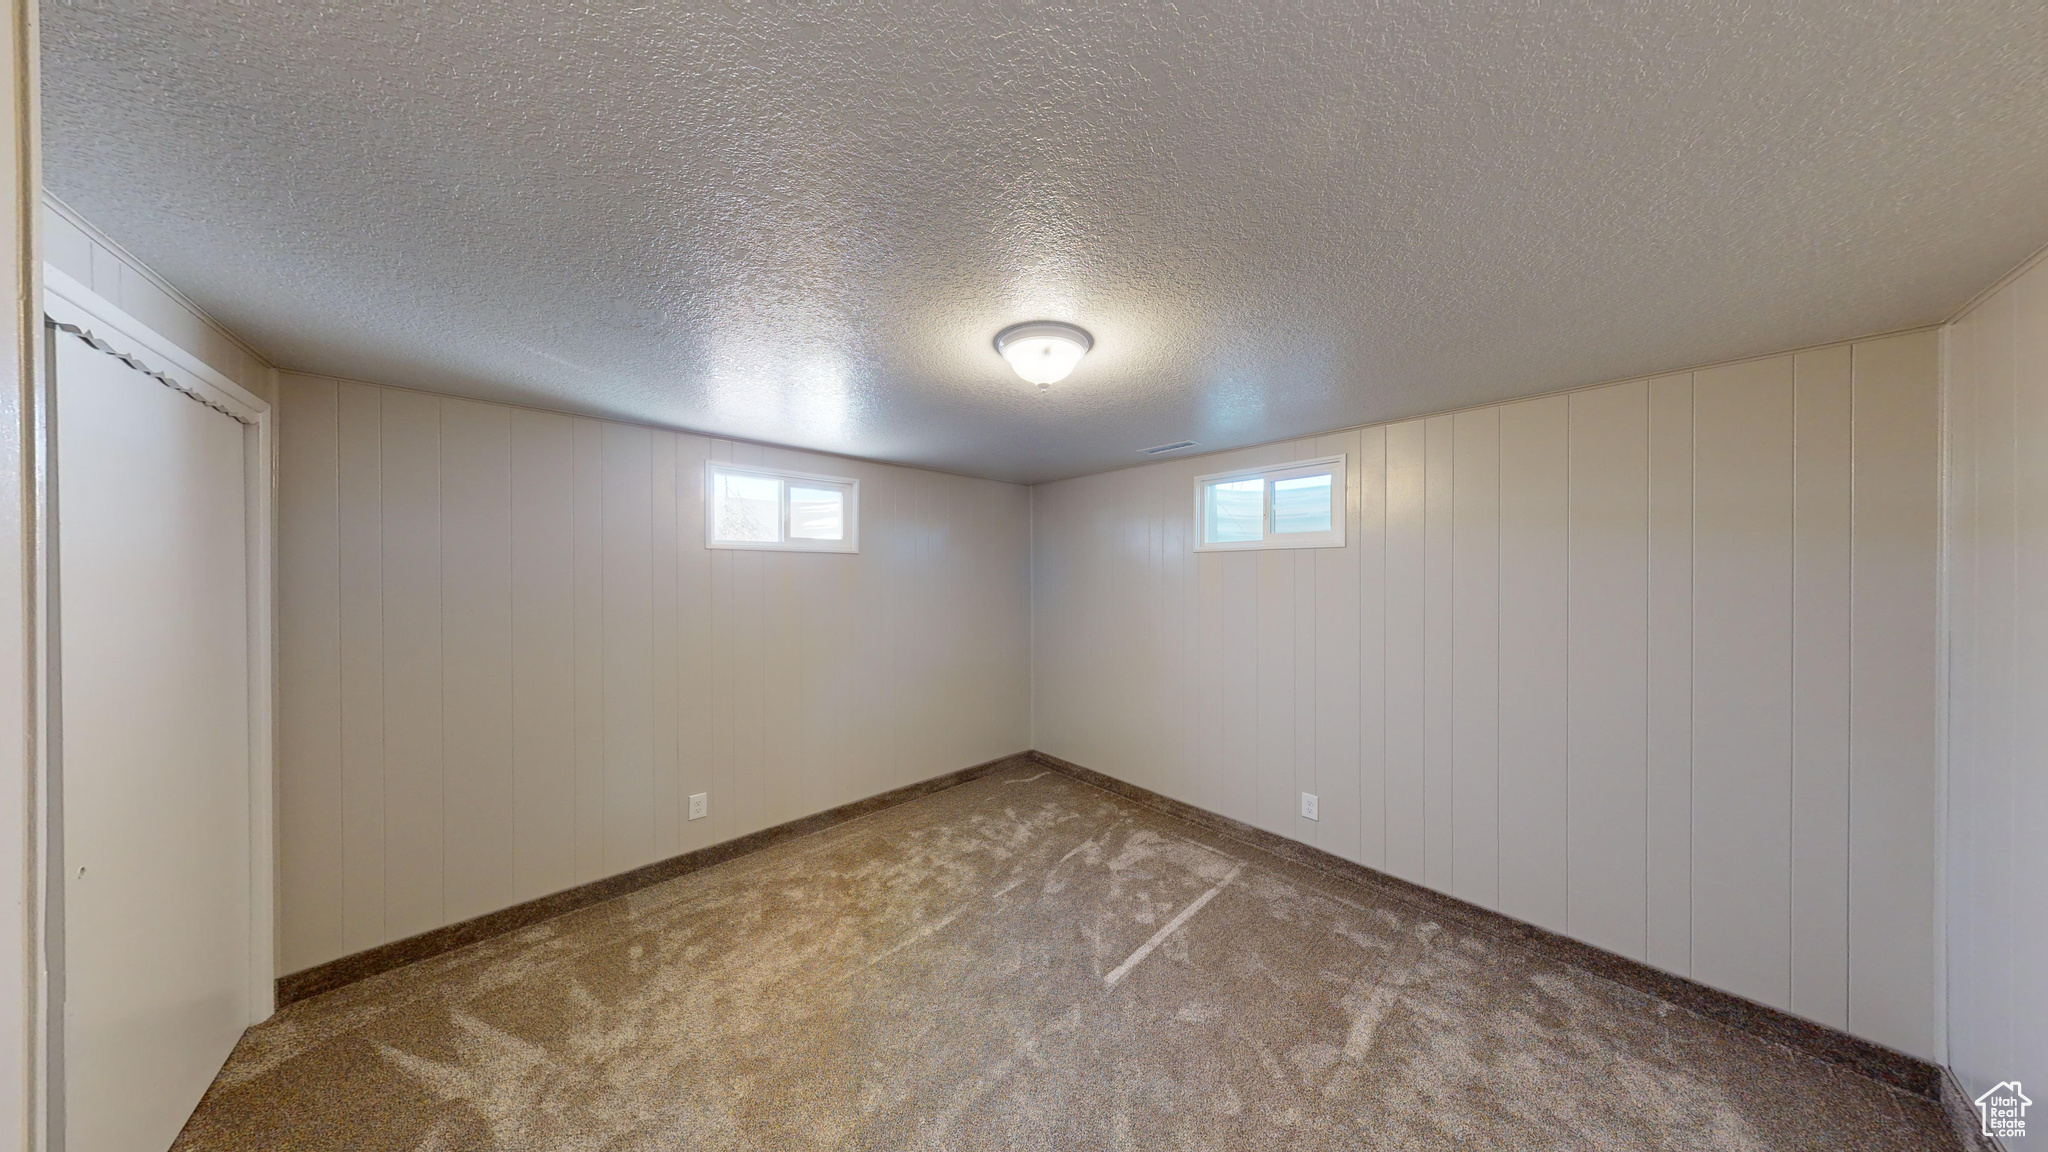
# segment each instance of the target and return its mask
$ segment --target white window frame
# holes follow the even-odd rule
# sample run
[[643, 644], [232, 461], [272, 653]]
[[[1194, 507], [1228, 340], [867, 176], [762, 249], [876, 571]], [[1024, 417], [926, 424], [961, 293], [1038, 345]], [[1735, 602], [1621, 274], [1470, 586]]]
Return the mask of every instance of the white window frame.
[[[1315, 548], [1341, 548], [1346, 546], [1346, 522], [1348, 518], [1348, 489], [1346, 479], [1346, 456], [1338, 455], [1202, 475], [1194, 478], [1194, 550], [1198, 552]], [[1205, 503], [1206, 491], [1211, 484], [1259, 478], [1263, 483], [1262, 539], [1249, 541], [1209, 542], [1206, 538], [1207, 517]], [[1332, 530], [1318, 533], [1273, 533], [1273, 482], [1320, 473], [1332, 476]]]
[[[793, 552], [859, 553], [859, 479], [707, 460], [704, 475], [704, 519], [706, 547], [712, 549]], [[720, 473], [777, 479], [782, 481], [781, 513], [781, 540], [777, 542], [732, 541], [716, 537], [716, 478]], [[789, 538], [789, 487], [792, 482], [835, 486], [845, 491], [845, 538], [837, 541]]]

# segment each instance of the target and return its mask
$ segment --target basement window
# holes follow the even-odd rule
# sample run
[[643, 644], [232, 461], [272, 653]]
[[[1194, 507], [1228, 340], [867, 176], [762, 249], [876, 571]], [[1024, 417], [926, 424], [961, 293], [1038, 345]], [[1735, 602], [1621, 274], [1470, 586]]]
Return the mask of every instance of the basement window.
[[1196, 551], [1344, 547], [1345, 457], [1333, 457], [1196, 477], [1195, 483], [1196, 519], [1200, 529]]
[[823, 476], [711, 462], [707, 466], [706, 544], [709, 548], [858, 553], [858, 481], [850, 478]]

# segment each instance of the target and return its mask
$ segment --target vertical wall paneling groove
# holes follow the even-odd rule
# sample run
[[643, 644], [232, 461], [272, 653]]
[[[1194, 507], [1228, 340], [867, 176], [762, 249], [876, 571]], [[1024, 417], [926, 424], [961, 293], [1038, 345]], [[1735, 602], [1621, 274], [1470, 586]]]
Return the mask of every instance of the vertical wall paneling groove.
[[[1147, 686], [1141, 686], [1133, 673], [1143, 626], [1135, 607], [1144, 601], [1152, 580], [1147, 549], [1149, 517], [1106, 525], [1105, 536], [1110, 546], [1105, 555], [1109, 562], [1102, 571], [1120, 571], [1132, 578], [1120, 580], [1098, 579], [1090, 585], [1107, 598], [1098, 605], [1111, 625], [1127, 638], [1114, 663], [1104, 670], [1131, 685], [1134, 724], [1126, 728], [1098, 730], [1097, 736], [1108, 754], [1132, 764], [1141, 777], [1149, 768], [1149, 756], [1140, 750], [1148, 733]], [[1150, 502], [1144, 485], [1128, 485], [1132, 477], [1123, 477], [1129, 496], [1142, 506]], [[1291, 765], [1280, 758], [1269, 758], [1263, 766], [1271, 773], [1286, 772], [1291, 779]], [[932, 576], [919, 565], [910, 578], [921, 584]], [[1263, 730], [1269, 732], [1278, 725], [1268, 716]], [[1275, 788], [1261, 789], [1268, 804]], [[1264, 622], [1271, 624], [1270, 613]]]
[[1386, 427], [1387, 477], [1385, 612], [1385, 707], [1384, 868], [1394, 875], [1416, 882], [1425, 882], [1425, 790], [1424, 757], [1425, 612], [1424, 457], [1426, 445], [1423, 422], [1411, 421]]
[[344, 787], [342, 751], [340, 533], [338, 514], [338, 392], [332, 381], [320, 381], [281, 399], [279, 420], [305, 429], [308, 450], [278, 460], [284, 483], [303, 495], [300, 525], [278, 547], [279, 583], [290, 602], [279, 615], [279, 757], [298, 766], [287, 787], [278, 791], [280, 822], [300, 832], [279, 845], [279, 904], [301, 910], [285, 923], [284, 952], [302, 954], [341, 948]]
[[1424, 879], [1433, 886], [1448, 891], [1453, 885], [1453, 797], [1452, 778], [1454, 601], [1455, 417], [1439, 416], [1424, 420], [1424, 493], [1423, 632], [1424, 664], [1423, 702], [1425, 783], [1422, 816], [1425, 845]]
[[1693, 414], [1693, 376], [1688, 372], [1649, 381], [1649, 452], [1650, 486], [1648, 556], [1646, 806], [1648, 826], [1646, 892], [1647, 959], [1651, 964], [1682, 974], [1689, 974], [1691, 953], [1692, 778]]
[[[1304, 554], [1313, 566], [1315, 611], [1305, 618], [1314, 648], [1314, 758], [1311, 790], [1319, 796], [1319, 819], [1312, 832], [1316, 846], [1350, 860], [1359, 859], [1361, 729], [1359, 722], [1361, 648], [1357, 640], [1360, 630], [1360, 571], [1364, 549], [1354, 546], [1341, 549], [1313, 549]], [[1347, 541], [1360, 541], [1361, 491], [1375, 492], [1378, 485], [1366, 485], [1358, 432], [1320, 438], [1312, 449], [1315, 456], [1344, 455], [1347, 462], [1346, 487], [1336, 512], [1343, 517]], [[1185, 522], [1166, 509], [1166, 523], [1177, 526]]]
[[[2033, 702], [2048, 699], [2048, 277], [2038, 264], [2008, 290], [2013, 293], [2014, 440], [2025, 447], [2014, 480], [2028, 496], [2018, 503], [2016, 562], [2029, 593], [2014, 630], [2025, 657], [2018, 665], [2020, 691]], [[2016, 972], [2038, 972], [2048, 952], [2048, 920], [2037, 882], [2048, 873], [2048, 845], [2040, 835], [2029, 835], [2014, 844], [2004, 884], [1987, 885], [2009, 900], [2001, 916]], [[2013, 987], [2006, 1013], [2010, 1039], [2006, 1066], [2048, 1082], [2048, 991], [2038, 978]], [[2009, 777], [2008, 802], [2020, 827], [2039, 828], [2048, 818], [2048, 775], [2037, 768], [2048, 758], [2048, 709], [2028, 708], [2016, 732], [2037, 769]]]
[[1499, 662], [1499, 409], [1487, 407], [1454, 416], [1452, 608], [1451, 779], [1452, 893], [1489, 908], [1498, 907]]
[[[734, 766], [739, 742], [735, 729], [735, 678], [729, 674], [710, 678], [710, 721], [709, 794], [717, 798], [704, 822], [711, 824], [711, 840], [728, 839], [739, 824], [732, 816], [738, 805]], [[737, 624], [733, 613], [714, 613], [711, 622], [711, 668], [732, 669], [734, 662], [734, 634]], [[711, 601], [716, 604], [734, 604], [733, 561], [742, 554], [728, 550], [707, 550], [711, 569]], [[733, 463], [731, 443], [715, 439], [708, 444], [708, 461]], [[867, 507], [872, 508], [877, 501], [869, 500]]]
[[[1980, 859], [1996, 853], [2018, 861], [2028, 824], [2014, 808], [2030, 758], [2020, 732], [2028, 703], [2022, 680], [2027, 659], [2018, 626], [2026, 611], [2029, 589], [2022, 566], [2021, 505], [2033, 495], [2023, 486], [2021, 459], [2027, 449], [2019, 419], [2026, 388], [2018, 355], [2021, 331], [2027, 327], [2019, 308], [2022, 298], [2016, 293], [1991, 313], [1984, 338], [1988, 354], [1980, 484], [1984, 487], [1980, 627], [1976, 637], [1981, 647], [1982, 763], [1989, 771], [1989, 808], [1979, 809], [1963, 833], [1984, 838]], [[2030, 896], [2026, 873], [2017, 868], [2002, 878], [1994, 867], [1985, 867], [1985, 876], [2004, 891], [1979, 922], [1986, 975], [1993, 986], [2016, 990], [2034, 981], [2018, 949], [2012, 911]], [[1996, 1045], [1991, 1051], [2002, 1068], [2021, 1047], [2012, 1022], [1988, 995], [1986, 1006], [1995, 1020]]]
[[398, 938], [445, 924], [445, 794], [442, 673], [443, 581], [439, 400], [424, 395], [386, 391], [381, 398], [384, 718], [386, 929]]
[[681, 826], [686, 813], [680, 781], [677, 679], [678, 675], [678, 618], [680, 606], [676, 597], [678, 556], [677, 479], [677, 436], [659, 431], [650, 435], [649, 503], [650, 561], [648, 592], [651, 620], [649, 657], [652, 724], [652, 779], [648, 797], [652, 827], [652, 858], [670, 857], [681, 851]]
[[[382, 390], [343, 381], [337, 388], [337, 459], [338, 583], [340, 591], [340, 696], [343, 797], [342, 819], [341, 950], [344, 954], [396, 938], [386, 930], [386, 787], [384, 727], [383, 472], [381, 461]], [[279, 494], [280, 543], [291, 540], [301, 520], [286, 510], [296, 510], [297, 489], [288, 487]], [[285, 440], [316, 434], [317, 428], [280, 426], [280, 458], [291, 454], [281, 448]], [[288, 790], [298, 767], [287, 758], [280, 758], [281, 790]], [[290, 590], [280, 608], [291, 612]], [[280, 830], [280, 842], [290, 839], [288, 828]], [[295, 918], [287, 904], [286, 925]], [[279, 961], [288, 968], [290, 952]]]
[[1647, 658], [1648, 388], [1643, 382], [1577, 392], [1569, 395], [1567, 633], [1567, 922], [1572, 935], [1633, 958], [1646, 959], [1647, 926]]
[[[1169, 602], [1171, 580], [1164, 552], [1164, 522], [1161, 514], [1161, 476], [1158, 472], [1139, 473], [1139, 500], [1150, 512], [1133, 525], [1130, 546], [1143, 571], [1141, 579], [1122, 584], [1130, 595], [1129, 604], [1139, 636], [1131, 647], [1128, 673], [1141, 694], [1137, 704], [1143, 710], [1138, 724], [1124, 734], [1127, 743], [1131, 733], [1143, 733], [1139, 746], [1129, 747], [1123, 757], [1133, 762], [1148, 783], [1156, 782], [1167, 772], [1169, 726], [1164, 722], [1164, 711], [1173, 680], [1173, 639], [1166, 630], [1165, 607]], [[1298, 759], [1295, 768], [1297, 788], [1305, 766]]]
[[[1032, 657], [1036, 747], [1653, 964], [1924, 1054], [1932, 1052], [1931, 776], [1932, 665], [1927, 572], [1902, 561], [1928, 553], [1937, 476], [1932, 451], [1935, 335], [1924, 331], [1058, 482], [1034, 488]], [[1343, 550], [1192, 554], [1192, 475], [1339, 452], [1352, 462]], [[1893, 881], [1923, 886], [1898, 909], [1873, 906]], [[1298, 791], [1321, 796], [1322, 820], [1298, 818]]]
[[575, 423], [569, 417], [525, 411], [511, 412], [512, 599], [512, 745], [514, 834], [513, 885], [515, 901], [530, 899], [577, 884], [577, 719], [575, 619], [576, 552], [562, 544], [575, 538]]
[[[1201, 788], [1204, 780], [1198, 714], [1201, 696], [1202, 643], [1201, 638], [1201, 593], [1199, 557], [1191, 550], [1196, 542], [1194, 519], [1180, 516], [1174, 505], [1191, 486], [1192, 469], [1177, 462], [1177, 467], [1161, 469], [1161, 515], [1172, 528], [1166, 546], [1170, 555], [1176, 556], [1177, 588], [1169, 610], [1176, 618], [1178, 651], [1175, 667], [1174, 699], [1168, 705], [1179, 709], [1167, 715], [1173, 762], [1163, 775], [1156, 790], [1176, 787], [1193, 791]], [[1035, 664], [1035, 635], [1027, 659]], [[1035, 697], [1036, 687], [1029, 680], [1027, 667], [1027, 691]]]
[[1358, 861], [1376, 867], [1386, 867], [1387, 755], [1388, 747], [1387, 634], [1387, 529], [1389, 509], [1387, 453], [1388, 433], [1384, 428], [1367, 428], [1359, 431], [1359, 461], [1354, 470], [1359, 478], [1360, 506], [1358, 539], [1348, 550], [1357, 551], [1359, 579], [1358, 626], [1359, 674], [1358, 739], [1360, 754], [1358, 781]]
[[[1190, 720], [1195, 734], [1190, 793], [1195, 802], [1218, 812], [1227, 811], [1224, 788], [1225, 724], [1223, 574], [1222, 563], [1227, 553], [1199, 553], [1192, 558], [1196, 571], [1196, 671], [1192, 695], [1197, 703]], [[1034, 597], [1045, 581], [1040, 572], [1059, 572], [1064, 554], [1047, 553], [1033, 574]], [[1034, 675], [1033, 696], [1035, 703], [1052, 690]], [[1039, 661], [1040, 632], [1034, 627], [1034, 667]], [[1036, 541], [1038, 518], [1034, 514], [1034, 537]], [[1048, 516], [1047, 524], [1059, 523]], [[1035, 563], [1038, 551], [1034, 542]]]
[[603, 743], [603, 872], [610, 875], [654, 860], [652, 580], [651, 430], [603, 423], [601, 443], [602, 465], [601, 680]]
[[1251, 553], [1232, 552], [1216, 554], [1221, 563], [1223, 617], [1220, 650], [1223, 722], [1221, 767], [1223, 774], [1223, 814], [1248, 822], [1256, 822], [1256, 772], [1244, 772], [1244, 766], [1257, 764], [1258, 683], [1256, 654], [1259, 599], [1259, 556]]
[[[1935, 973], [1933, 945], [1926, 935], [1935, 921], [1935, 830], [1925, 817], [1936, 803], [1934, 715], [1918, 705], [1935, 692], [1936, 557], [1939, 553], [1937, 492], [1917, 480], [1939, 467], [1938, 395], [1924, 383], [1938, 371], [1934, 342], [1918, 335], [1862, 342], [1854, 347], [1854, 449], [1858, 463], [1853, 503], [1852, 595], [1848, 872], [1849, 923], [1848, 1020], [1854, 1030], [1906, 1050], [1925, 1050], [1933, 1041], [1929, 1022]], [[1889, 954], [1882, 965], [1862, 962], [1881, 948]]]
[[[282, 382], [281, 627], [292, 642], [281, 673], [280, 840], [286, 846], [282, 968], [291, 971], [1029, 747], [1029, 489], [1010, 485], [289, 373]], [[712, 457], [861, 479], [863, 547], [857, 555], [713, 551], [703, 546], [703, 465]], [[710, 793], [710, 819], [688, 821], [687, 796]]]
[[[1294, 837], [1313, 844], [1319, 822], [1301, 818], [1299, 797], [1303, 793], [1316, 794], [1317, 730], [1316, 726], [1318, 589], [1316, 575], [1317, 549], [1293, 552], [1292, 638], [1291, 645], [1294, 661], [1292, 680], [1294, 770], [1286, 798], [1291, 816], [1287, 823]], [[1311, 444], [1302, 447], [1305, 456], [1314, 453]], [[1162, 683], [1159, 677], [1152, 678], [1152, 684]]]
[[1299, 554], [1292, 551], [1267, 551], [1250, 554], [1256, 563], [1257, 592], [1253, 671], [1254, 696], [1252, 702], [1256, 735], [1256, 815], [1252, 823], [1271, 831], [1295, 835], [1295, 816], [1292, 802], [1295, 737], [1295, 665], [1294, 656], [1295, 562]]
[[[1177, 504], [1187, 498], [1183, 493], [1191, 487], [1191, 470], [1184, 466], [1159, 470], [1159, 514], [1164, 528], [1160, 547], [1171, 578], [1158, 607], [1173, 645], [1168, 674], [1173, 680], [1161, 703], [1161, 752], [1172, 759], [1155, 775], [1157, 789], [1178, 786], [1190, 780], [1193, 733], [1188, 710], [1195, 697], [1191, 687], [1198, 660], [1192, 611], [1195, 603], [1196, 580], [1191, 519], [1178, 515]], [[1023, 691], [1029, 692], [1029, 669], [1027, 665]]]
[[1847, 1022], [1850, 637], [1852, 451], [1851, 434], [1851, 349], [1839, 346], [1794, 356], [1794, 530], [1792, 826], [1799, 832], [1793, 840], [1791, 922], [1792, 960], [1791, 1007], [1802, 1014], [1842, 1028]]
[[1499, 568], [1500, 695], [1499, 838], [1500, 910], [1555, 931], [1567, 930], [1567, 545], [1568, 505], [1567, 432], [1570, 398], [1561, 395], [1502, 406], [1499, 433]]
[[[915, 542], [893, 527], [881, 528], [894, 552], [895, 560], [873, 572], [870, 594], [885, 607], [886, 618], [897, 618], [913, 595], [904, 586], [910, 555], [915, 551]], [[895, 680], [906, 662], [905, 637], [899, 630], [875, 630], [871, 637], [880, 657], [875, 678], [868, 688], [869, 707], [885, 710], [899, 687]], [[885, 770], [884, 766], [899, 763], [903, 749], [899, 731], [877, 732], [871, 749], [867, 771], [870, 782]], [[902, 492], [893, 487], [862, 495], [867, 508], [872, 508], [892, 526], [898, 519], [915, 515]], [[736, 586], [729, 594], [737, 607], [740, 594]], [[733, 615], [736, 621], [748, 618], [743, 608]], [[733, 644], [743, 645], [743, 637], [735, 633]], [[736, 667], [743, 657], [736, 654], [730, 657]], [[739, 568], [736, 562], [734, 580], [737, 585]], [[732, 459], [742, 459], [736, 449]], [[734, 554], [735, 561], [742, 559], [741, 554]]]
[[442, 666], [442, 750], [445, 775], [445, 916], [464, 919], [513, 903], [514, 846], [512, 717], [511, 420], [507, 408], [444, 400], [440, 403], [443, 655]]
[[[732, 651], [734, 757], [732, 762], [733, 782], [730, 791], [734, 816], [741, 827], [766, 826], [767, 786], [766, 712], [764, 698], [764, 648], [767, 629], [766, 557], [760, 552], [742, 551], [733, 553], [731, 599], [735, 624]], [[762, 465], [762, 449], [757, 444], [733, 443], [732, 461], [739, 464]], [[911, 630], [900, 630], [889, 667], [892, 674], [905, 666], [905, 645]]]
[[1783, 357], [1699, 372], [1695, 377], [1696, 441], [1694, 653], [1694, 977], [1774, 1006], [1790, 1007], [1791, 824], [1792, 361]]
[[[715, 821], [710, 818], [687, 821], [688, 796], [710, 790], [713, 780], [711, 740], [714, 690], [712, 633], [714, 625], [713, 564], [716, 554], [700, 545], [704, 538], [704, 478], [710, 443], [701, 437], [679, 436], [675, 438], [677, 496], [675, 501], [677, 576], [672, 586], [677, 615], [675, 674], [679, 792], [680, 850], [689, 851], [715, 842]], [[849, 776], [859, 772], [857, 749], [848, 748]]]
[[577, 883], [585, 882], [605, 876], [604, 767], [606, 763], [604, 681], [604, 588], [603, 425], [595, 420], [577, 419], [573, 423], [573, 527], [571, 544], [574, 561], [573, 610], [575, 832]]
[[1963, 466], [1975, 485], [1971, 505], [1976, 527], [1969, 554], [1974, 570], [1971, 590], [1977, 622], [1956, 662], [1968, 670], [1971, 682], [1956, 689], [1970, 712], [1960, 723], [1971, 746], [1953, 759], [1951, 773], [1982, 790], [1977, 797], [1964, 797], [1950, 835], [1978, 879], [1965, 890], [1987, 892], [1965, 932], [1954, 935], [1966, 952], [1950, 975], [1953, 982], [1974, 979], [1984, 986], [1975, 1014], [1955, 1022], [1958, 1068], [1987, 1086], [2009, 1076], [2015, 1045], [2008, 1003], [2030, 979], [2015, 957], [2012, 923], [2023, 898], [2018, 863], [2021, 824], [2014, 807], [2016, 786], [2026, 757], [2017, 739], [2021, 650], [2018, 644], [2023, 591], [2019, 568], [2019, 455], [2022, 450], [2017, 352], [2019, 294], [2008, 287], [1971, 313], [1978, 359], [1969, 375], [1954, 384], [1973, 398], [1976, 411], [1974, 452]]
[[[759, 713], [762, 749], [762, 807], [756, 819], [765, 826], [793, 817], [801, 807], [799, 774], [800, 728], [784, 722], [784, 717], [803, 714], [805, 706], [799, 677], [800, 605], [795, 586], [795, 570], [807, 557], [795, 558], [797, 562], [772, 564], [762, 555]], [[783, 462], [770, 456], [761, 463], [781, 467]]]
[[1984, 372], [1983, 327], [1991, 310], [2012, 305], [2010, 290], [1995, 293], [1945, 329], [1942, 400], [1946, 455], [1943, 530], [1946, 709], [1942, 754], [1946, 770], [1946, 811], [1944, 869], [1945, 933], [1941, 943], [1945, 968], [1946, 1059], [1971, 1097], [2005, 1077], [2000, 1071], [1983, 1080], [1993, 1027], [1983, 1007], [2008, 990], [1986, 976], [1982, 935], [1985, 909], [1995, 907], [1986, 890], [1994, 886], [1974, 854], [1983, 837], [1982, 820], [1995, 771], [1982, 760], [1977, 729], [1981, 674], [1977, 666], [1983, 486], [1980, 477]]

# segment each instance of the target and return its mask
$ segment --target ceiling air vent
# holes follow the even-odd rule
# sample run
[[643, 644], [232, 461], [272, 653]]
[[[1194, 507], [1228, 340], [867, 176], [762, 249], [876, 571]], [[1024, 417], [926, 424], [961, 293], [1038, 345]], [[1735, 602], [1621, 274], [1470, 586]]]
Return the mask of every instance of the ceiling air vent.
[[1169, 453], [1197, 446], [1197, 442], [1191, 441], [1182, 441], [1149, 448], [1142, 450], [1143, 454], [1154, 455]]

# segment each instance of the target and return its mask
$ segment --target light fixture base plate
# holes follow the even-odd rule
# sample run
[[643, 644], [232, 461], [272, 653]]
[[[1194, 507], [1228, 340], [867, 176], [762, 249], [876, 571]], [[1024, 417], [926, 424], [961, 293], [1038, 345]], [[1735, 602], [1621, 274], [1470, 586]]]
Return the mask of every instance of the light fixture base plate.
[[1029, 321], [1011, 325], [1000, 330], [995, 336], [993, 342], [995, 349], [1000, 353], [1010, 341], [1032, 337], [1063, 337], [1079, 344], [1084, 353], [1092, 349], [1092, 335], [1080, 326], [1058, 321]]

